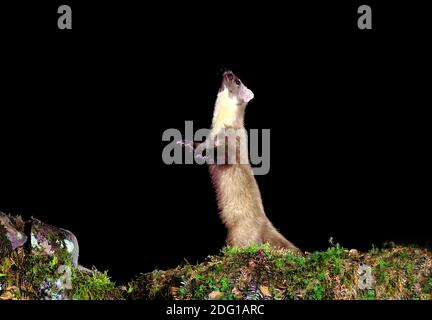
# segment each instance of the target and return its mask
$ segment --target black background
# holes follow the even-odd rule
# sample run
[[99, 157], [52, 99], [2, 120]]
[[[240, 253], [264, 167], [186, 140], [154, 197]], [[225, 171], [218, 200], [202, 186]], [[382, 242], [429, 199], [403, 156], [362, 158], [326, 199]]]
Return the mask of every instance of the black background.
[[0, 122], [0, 211], [34, 217], [70, 230], [80, 239], [81, 264], [109, 271], [115, 281], [124, 282], [139, 272], [175, 266], [185, 259], [193, 263], [217, 252], [224, 244], [225, 230], [219, 219], [213, 191], [206, 167], [195, 165], [164, 165], [160, 156], [166, 143], [161, 141], [163, 130], [170, 128], [184, 129], [184, 120], [193, 120], [196, 129], [209, 127], [222, 68], [231, 68], [256, 95], [245, 113], [247, 128], [271, 128], [271, 167], [268, 175], [257, 177], [267, 215], [288, 239], [307, 251], [327, 248], [330, 236], [344, 246], [364, 250], [388, 240], [424, 245], [430, 238], [430, 227], [425, 219], [430, 213], [430, 165], [427, 110], [430, 106], [429, 38], [419, 7], [369, 3], [373, 11], [373, 30], [357, 30], [358, 2], [340, 1], [328, 3], [306, 1], [301, 4], [251, 3], [163, 3], [148, 5], [126, 2], [117, 3], [68, 1], [73, 11], [73, 30], [57, 30], [57, 2], [1, 4], [2, 56], [2, 96]]

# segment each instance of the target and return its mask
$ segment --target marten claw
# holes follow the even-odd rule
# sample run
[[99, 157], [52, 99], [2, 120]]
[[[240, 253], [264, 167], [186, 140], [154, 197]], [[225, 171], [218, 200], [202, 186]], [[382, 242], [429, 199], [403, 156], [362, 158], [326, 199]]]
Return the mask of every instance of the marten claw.
[[[194, 152], [198, 145], [198, 144], [192, 141], [188, 140], [180, 140], [175, 143], [184, 146], [188, 148], [190, 152]], [[208, 156], [202, 156], [201, 154], [197, 154], [196, 153], [195, 158], [205, 160], [205, 162], [208, 158]]]
[[202, 156], [201, 154], [197, 154], [195, 157], [199, 159], [207, 160], [209, 158], [206, 156]]
[[180, 140], [175, 143], [182, 145], [183, 145], [188, 148], [189, 148], [192, 153], [194, 150], [194, 142], [189, 140]]

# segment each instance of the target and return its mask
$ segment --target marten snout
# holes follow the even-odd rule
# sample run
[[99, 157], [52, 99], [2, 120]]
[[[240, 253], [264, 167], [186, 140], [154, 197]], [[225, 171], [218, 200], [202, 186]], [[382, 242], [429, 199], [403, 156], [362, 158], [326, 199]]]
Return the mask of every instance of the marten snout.
[[234, 78], [234, 73], [232, 71], [228, 70], [224, 72], [223, 77], [230, 81]]
[[238, 85], [242, 84], [240, 80], [232, 71], [228, 70], [226, 71], [225, 71], [223, 75], [224, 81], [225, 82], [227, 82], [227, 84], [232, 84], [232, 82], [233, 82]]
[[237, 96], [239, 89], [242, 84], [241, 80], [232, 72], [232, 71], [228, 70], [223, 73], [223, 77], [222, 90], [224, 86], [225, 87], [229, 90], [231, 94], [233, 94]]

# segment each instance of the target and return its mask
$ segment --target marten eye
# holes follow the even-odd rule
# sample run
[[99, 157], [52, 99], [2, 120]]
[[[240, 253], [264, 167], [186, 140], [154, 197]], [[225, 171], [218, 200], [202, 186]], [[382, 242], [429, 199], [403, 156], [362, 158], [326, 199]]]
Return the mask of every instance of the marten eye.
[[238, 78], [237, 80], [236, 78], [235, 83], [237, 86], [240, 86], [241, 82]]

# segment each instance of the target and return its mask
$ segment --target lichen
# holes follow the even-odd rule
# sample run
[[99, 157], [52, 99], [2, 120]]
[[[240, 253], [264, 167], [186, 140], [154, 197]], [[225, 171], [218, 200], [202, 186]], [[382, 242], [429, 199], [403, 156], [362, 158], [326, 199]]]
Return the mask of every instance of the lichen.
[[64, 240], [63, 240], [65, 244], [66, 248], [69, 253], [73, 253], [75, 248], [74, 244], [70, 241], [66, 239]]

